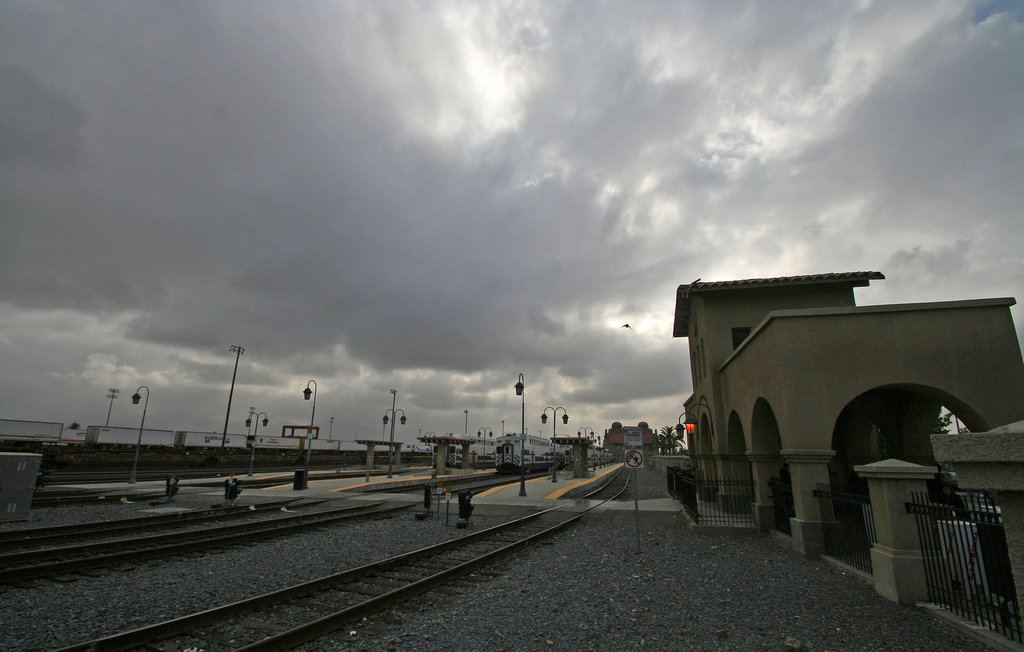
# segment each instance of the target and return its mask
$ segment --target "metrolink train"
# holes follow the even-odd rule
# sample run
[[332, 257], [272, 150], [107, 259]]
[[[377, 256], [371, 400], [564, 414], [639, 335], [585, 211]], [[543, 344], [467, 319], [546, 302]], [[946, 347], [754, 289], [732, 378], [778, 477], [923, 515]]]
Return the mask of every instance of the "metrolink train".
[[499, 473], [519, 473], [524, 459], [526, 472], [550, 470], [553, 464], [557, 464], [560, 468], [572, 462], [572, 446], [558, 445], [553, 446], [550, 440], [546, 438], [528, 435], [524, 442], [519, 433], [510, 433], [495, 439], [495, 467]]

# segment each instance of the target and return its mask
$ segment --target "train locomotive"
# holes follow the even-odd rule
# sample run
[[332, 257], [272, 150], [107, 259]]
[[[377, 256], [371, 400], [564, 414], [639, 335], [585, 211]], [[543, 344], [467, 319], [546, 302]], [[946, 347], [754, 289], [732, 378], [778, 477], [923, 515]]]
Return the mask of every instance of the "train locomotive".
[[549, 471], [554, 463], [560, 468], [572, 462], [571, 446], [557, 445], [553, 446], [550, 440], [546, 438], [526, 435], [525, 443], [519, 433], [510, 433], [497, 438], [495, 442], [495, 465], [498, 473], [520, 473], [522, 469], [522, 460], [525, 460], [525, 472]]

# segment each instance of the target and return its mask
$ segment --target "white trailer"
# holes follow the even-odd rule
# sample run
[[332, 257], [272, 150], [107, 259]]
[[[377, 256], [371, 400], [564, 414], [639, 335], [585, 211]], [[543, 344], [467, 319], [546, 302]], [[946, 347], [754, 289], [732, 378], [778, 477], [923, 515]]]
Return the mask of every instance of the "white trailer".
[[59, 442], [64, 428], [63, 423], [8, 419], [0, 419], [0, 440], [12, 440], [46, 442]]
[[86, 442], [87, 430], [81, 429], [78, 430], [64, 429], [60, 438], [60, 443], [65, 444], [82, 443]]
[[292, 437], [258, 436], [255, 437], [255, 444], [257, 448], [292, 449], [299, 450], [301, 439]]
[[[175, 445], [180, 447], [193, 448], [221, 448], [224, 437], [223, 433], [218, 433], [191, 431], [177, 431], [175, 434]], [[223, 447], [228, 448], [237, 449], [246, 447], [246, 434], [238, 434], [228, 433], [226, 442]]]
[[[85, 442], [92, 444], [135, 445], [139, 440], [139, 428], [122, 427], [88, 426]], [[173, 430], [142, 429], [141, 443], [145, 445], [166, 446], [173, 446], [175, 442], [175, 434]]]

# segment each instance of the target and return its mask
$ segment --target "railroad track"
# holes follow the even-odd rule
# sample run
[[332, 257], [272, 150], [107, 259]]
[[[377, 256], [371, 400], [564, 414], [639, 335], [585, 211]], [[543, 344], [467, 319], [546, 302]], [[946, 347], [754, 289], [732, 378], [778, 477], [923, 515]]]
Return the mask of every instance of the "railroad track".
[[[173, 473], [180, 479], [197, 479], [208, 478], [221, 481], [232, 473], [238, 478], [248, 480], [248, 467], [225, 466], [223, 467], [188, 467], [138, 471], [136, 475], [137, 481], [163, 481]], [[112, 470], [50, 470], [46, 476], [49, 485], [105, 483], [125, 482], [131, 473], [129, 468]], [[357, 477], [365, 475], [365, 468], [346, 465], [345, 467], [327, 466], [315, 466], [310, 468], [310, 480], [316, 474], [329, 474], [333, 477]], [[275, 474], [281, 477], [293, 477], [295, 465], [286, 466], [260, 467], [253, 470], [255, 474]], [[385, 470], [373, 470], [372, 475], [383, 475]]]
[[91, 503], [108, 503], [126, 500], [139, 501], [150, 500], [164, 497], [164, 491], [157, 492], [135, 493], [123, 490], [107, 491], [83, 490], [47, 490], [35, 492], [31, 503], [32, 507], [48, 507], [77, 505]]
[[[295, 502], [291, 499], [248, 506], [221, 507], [213, 509], [184, 511], [159, 515], [40, 528], [0, 531], [0, 553], [56, 544], [71, 540], [81, 543], [85, 539], [97, 539], [125, 534], [190, 526], [214, 521], [245, 517], [270, 511], [276, 511]], [[317, 503], [303, 503], [309, 506]]]
[[337, 509], [265, 520], [98, 542], [14, 552], [0, 555], [0, 584], [10, 584], [43, 577], [63, 578], [70, 574], [87, 574], [94, 569], [125, 565], [141, 560], [195, 552], [207, 552], [211, 547], [252, 543], [271, 536], [277, 536], [315, 527], [321, 527], [347, 519], [380, 515], [409, 508], [407, 504], [398, 505], [376, 502]]
[[[288, 649], [319, 638], [352, 622], [371, 615], [397, 603], [452, 581], [480, 567], [497, 561], [557, 531], [567, 528], [606, 500], [576, 513], [556, 507], [450, 541], [230, 604], [134, 630], [70, 646], [64, 651], [149, 650], [177, 650], [194, 649], [212, 652], [227, 650], [275, 650]], [[615, 498], [628, 487], [628, 474], [618, 474], [614, 481], [618, 487]]]

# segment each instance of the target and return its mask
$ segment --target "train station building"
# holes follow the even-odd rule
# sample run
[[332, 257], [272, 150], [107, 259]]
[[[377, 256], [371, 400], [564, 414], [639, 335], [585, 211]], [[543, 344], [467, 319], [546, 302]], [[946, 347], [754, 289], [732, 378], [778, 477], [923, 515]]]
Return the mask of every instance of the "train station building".
[[884, 279], [882, 273], [869, 271], [710, 282], [699, 281], [677, 287], [673, 336], [687, 338], [693, 394], [683, 401], [686, 416], [697, 423], [687, 442], [691, 466], [699, 477], [711, 480], [752, 479], [755, 489], [754, 513], [756, 526], [769, 531], [777, 520], [770, 481], [790, 484], [793, 497], [791, 525], [794, 546], [809, 556], [821, 553], [822, 519], [813, 491], [821, 484], [858, 483], [854, 467], [892, 458], [923, 465], [936, 465], [930, 439], [940, 413], [953, 413], [957, 425], [976, 433], [1024, 419], [1024, 363], [1010, 311], [1014, 298], [991, 298], [930, 303], [857, 306], [853, 290]]

